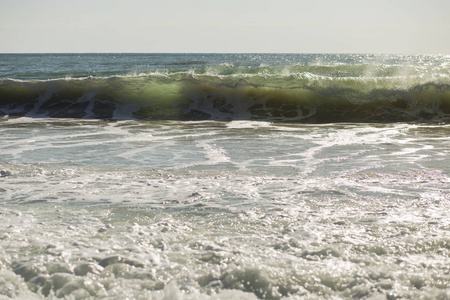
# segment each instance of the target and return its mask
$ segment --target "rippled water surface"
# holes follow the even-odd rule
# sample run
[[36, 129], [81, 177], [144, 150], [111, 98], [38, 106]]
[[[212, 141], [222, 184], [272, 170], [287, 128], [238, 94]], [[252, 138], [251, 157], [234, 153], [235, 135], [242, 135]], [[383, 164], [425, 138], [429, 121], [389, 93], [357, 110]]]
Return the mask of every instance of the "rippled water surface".
[[330, 299], [353, 298], [382, 299], [449, 299], [450, 293], [450, 126], [438, 124], [366, 124], [350, 123], [314, 125], [243, 121], [221, 122], [206, 121], [200, 122], [164, 121], [157, 122], [22, 118], [2, 117], [0, 123], [0, 298], [40, 299], [44, 298], [89, 299]]

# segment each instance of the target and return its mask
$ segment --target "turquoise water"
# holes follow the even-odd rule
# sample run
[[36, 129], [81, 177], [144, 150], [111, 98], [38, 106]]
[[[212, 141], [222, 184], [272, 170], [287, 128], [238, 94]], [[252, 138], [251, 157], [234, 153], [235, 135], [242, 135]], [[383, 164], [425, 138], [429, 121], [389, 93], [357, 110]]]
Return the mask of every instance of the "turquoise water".
[[450, 128], [447, 122], [448, 58], [438, 56], [305, 55], [104, 54], [84, 55], [1, 55], [0, 176], [0, 298], [33, 299], [373, 299], [446, 299], [450, 297], [450, 166]]
[[426, 71], [437, 74], [448, 74], [449, 57], [441, 55], [382, 55], [360, 54], [200, 54], [130, 54], [103, 54], [1, 54], [0, 78], [11, 78], [27, 80], [43, 80], [68, 77], [75, 78], [82, 78], [90, 76], [99, 77], [106, 77], [114, 75], [129, 76], [159, 72], [175, 73], [180, 72], [192, 72], [196, 74], [219, 74], [217, 75], [272, 73], [277, 71], [281, 73], [289, 70], [293, 73], [311, 70], [315, 73], [323, 75], [337, 74], [340, 76], [364, 74], [391, 75], [400, 75], [400, 70], [406, 71], [412, 75], [422, 74]]

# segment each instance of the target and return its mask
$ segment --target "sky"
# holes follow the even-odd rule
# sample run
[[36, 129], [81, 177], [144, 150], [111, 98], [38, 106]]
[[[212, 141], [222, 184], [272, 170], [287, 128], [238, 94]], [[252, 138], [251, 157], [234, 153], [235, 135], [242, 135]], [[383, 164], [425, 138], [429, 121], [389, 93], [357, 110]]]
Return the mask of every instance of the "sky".
[[233, 52], [310, 53], [395, 53], [418, 54], [450, 54], [450, 0], [231, 0], [39, 0], [0, 0], [0, 53], [74, 53], [97, 52], [138, 52], [145, 53], [164, 52], [227, 53]]

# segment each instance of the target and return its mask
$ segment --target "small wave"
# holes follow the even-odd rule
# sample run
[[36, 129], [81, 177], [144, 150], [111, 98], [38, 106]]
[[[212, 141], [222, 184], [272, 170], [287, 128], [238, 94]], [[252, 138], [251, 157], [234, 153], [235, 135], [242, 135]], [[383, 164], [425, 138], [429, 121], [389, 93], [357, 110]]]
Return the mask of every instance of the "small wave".
[[[5, 115], [15, 115], [37, 117], [164, 120], [252, 120], [322, 122], [378, 122], [401, 121], [447, 121], [450, 113], [450, 85], [447, 78], [433, 76], [426, 78], [414, 75], [400, 76], [382, 76], [340, 77], [335, 74], [324, 75], [316, 71], [277, 75], [245, 74], [241, 73], [229, 75], [198, 74], [194, 72], [158, 73], [122, 76], [74, 78], [34, 81], [7, 79], [0, 80], [0, 114]], [[228, 69], [236, 66], [223, 66]]]

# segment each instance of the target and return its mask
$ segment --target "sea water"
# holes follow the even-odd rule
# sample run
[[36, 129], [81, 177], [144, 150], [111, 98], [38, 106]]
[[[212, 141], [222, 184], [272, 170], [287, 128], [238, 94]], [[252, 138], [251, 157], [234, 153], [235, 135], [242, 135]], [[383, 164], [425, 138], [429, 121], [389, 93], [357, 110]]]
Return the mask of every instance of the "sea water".
[[449, 56], [241, 54], [25, 54], [0, 56], [0, 299], [347, 299], [450, 299], [450, 100]]

